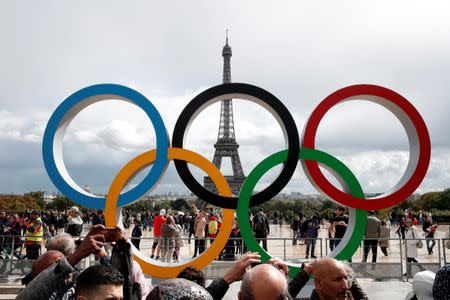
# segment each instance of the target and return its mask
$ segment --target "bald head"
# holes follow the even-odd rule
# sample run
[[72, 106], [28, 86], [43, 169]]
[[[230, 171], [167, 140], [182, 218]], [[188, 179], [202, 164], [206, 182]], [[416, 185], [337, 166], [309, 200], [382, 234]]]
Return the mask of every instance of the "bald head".
[[272, 265], [270, 264], [260, 264], [246, 273], [242, 281], [241, 288], [238, 296], [239, 300], [264, 299], [287, 299], [288, 292], [287, 291], [287, 281], [284, 273]]
[[348, 299], [349, 294], [348, 275], [348, 269], [343, 263], [336, 260], [332, 258], [324, 258], [319, 260], [314, 264], [313, 269], [313, 273], [316, 292], [319, 294], [320, 298], [324, 300], [333, 299]]
[[56, 262], [60, 260], [64, 257], [64, 254], [58, 251], [54, 250], [50, 250], [38, 257], [38, 259], [33, 263], [32, 268], [32, 274], [33, 278], [52, 265]]

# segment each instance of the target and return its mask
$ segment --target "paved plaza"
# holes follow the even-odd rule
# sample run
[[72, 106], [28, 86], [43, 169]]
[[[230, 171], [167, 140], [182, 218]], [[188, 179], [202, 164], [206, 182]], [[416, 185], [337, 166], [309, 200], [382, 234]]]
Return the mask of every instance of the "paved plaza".
[[[292, 231], [289, 225], [270, 225], [270, 232], [268, 242], [268, 251], [271, 255], [285, 259], [287, 261], [299, 263], [311, 261], [305, 258], [306, 247], [303, 240], [296, 245], [292, 245]], [[378, 249], [378, 262], [382, 263], [395, 262], [400, 262], [400, 241], [395, 233], [398, 227], [391, 228], [391, 237], [390, 246], [388, 249], [388, 256], [384, 256], [379, 247]], [[439, 263], [439, 252], [441, 252], [441, 258], [443, 257], [442, 252], [442, 245], [436, 244], [434, 253], [430, 255], [427, 253], [426, 246], [419, 250], [419, 254], [418, 261], [426, 263]], [[321, 228], [319, 232], [319, 238], [316, 244], [316, 256], [319, 257], [325, 256], [330, 252], [327, 243], [327, 230]], [[194, 246], [193, 239], [190, 244], [187, 241], [187, 235], [183, 234], [184, 245], [181, 249], [181, 260], [185, 261], [189, 259], [193, 256]], [[141, 250], [150, 255], [153, 238], [153, 231], [144, 231], [141, 243]], [[361, 246], [353, 257], [353, 262], [361, 262], [363, 253]], [[435, 238], [443, 238], [445, 234], [443, 230], [448, 229], [448, 224], [440, 227]], [[371, 258], [371, 254], [369, 254], [369, 261]], [[206, 243], [209, 245], [209, 241]]]

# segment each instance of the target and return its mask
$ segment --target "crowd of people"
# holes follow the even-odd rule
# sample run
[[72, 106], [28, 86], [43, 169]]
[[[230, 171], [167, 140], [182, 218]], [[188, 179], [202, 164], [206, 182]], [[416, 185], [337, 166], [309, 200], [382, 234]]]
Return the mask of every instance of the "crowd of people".
[[[263, 264], [258, 253], [247, 252], [221, 277], [214, 279], [207, 287], [203, 272], [190, 266], [181, 271], [176, 278], [166, 280], [153, 287], [150, 280], [144, 277], [138, 263], [134, 262], [127, 253], [120, 252], [120, 245], [127, 245], [125, 231], [113, 229], [117, 234], [113, 235], [101, 224], [92, 227], [88, 234], [77, 247], [72, 237], [66, 233], [61, 233], [51, 239], [47, 246], [47, 251], [35, 261], [25, 288], [16, 296], [17, 300], [66, 299], [86, 300], [95, 299], [209, 299], [222, 299], [233, 282], [242, 281], [236, 298], [241, 300], [256, 299], [295, 299], [312, 276], [314, 287], [310, 296], [302, 299], [368, 299], [366, 292], [362, 289], [348, 263], [326, 257], [302, 265], [301, 271], [290, 280], [288, 266], [282, 259], [273, 258]], [[432, 299], [448, 299], [450, 288], [450, 266], [446, 266], [436, 274], [426, 290], [420, 286], [422, 272], [415, 275], [413, 289], [406, 299], [413, 299], [423, 293], [431, 294]], [[75, 267], [83, 259], [92, 254], [100, 257], [99, 263], [80, 271]], [[106, 241], [114, 243], [112, 256], [108, 257], [104, 249]]]
[[41, 248], [45, 243], [45, 241], [54, 236], [59, 232], [64, 232], [73, 237], [80, 237], [83, 229], [83, 224], [89, 220], [84, 217], [78, 208], [75, 206], [64, 212], [50, 211], [43, 214], [38, 210], [32, 210], [25, 213], [19, 214], [0, 212], [0, 252], [10, 255], [20, 259], [28, 259], [33, 260], [38, 258], [41, 253]]
[[[49, 211], [45, 213], [35, 210], [20, 215], [0, 212], [1, 245], [19, 258], [34, 260], [32, 270], [22, 281], [28, 286], [18, 295], [18, 299], [96, 299], [91, 296], [97, 293], [113, 295], [109, 299], [122, 299], [125, 285], [130, 290], [130, 277], [139, 284], [139, 299], [163, 299], [175, 293], [184, 293], [183, 285], [189, 295], [195, 289], [191, 287], [197, 283], [199, 295], [187, 299], [221, 299], [232, 282], [242, 280], [239, 299], [286, 299], [295, 298], [310, 276], [314, 275], [315, 289], [309, 299], [363, 299], [367, 297], [353, 278], [352, 271], [348, 264], [328, 258], [316, 260], [315, 247], [320, 228], [327, 229], [330, 249], [337, 248], [345, 233], [349, 220], [344, 207], [338, 207], [333, 217], [326, 221], [321, 219], [320, 214], [314, 214], [307, 218], [302, 214], [291, 221], [293, 245], [306, 244], [306, 258], [314, 259], [303, 266], [303, 270], [291, 281], [287, 281], [287, 268], [282, 260], [276, 259], [260, 266], [260, 257], [255, 253], [246, 253], [245, 247], [239, 239], [230, 239], [218, 259], [235, 258], [235, 254], [241, 254], [240, 258], [225, 277], [216, 279], [206, 288], [201, 270], [188, 269], [181, 273], [178, 279], [169, 280], [153, 288], [136, 263], [127, 264], [134, 267], [129, 278], [114, 267], [113, 258], [106, 258], [105, 246], [117, 239], [126, 240], [128, 236], [123, 232], [113, 235], [106, 235], [102, 210], [84, 214], [75, 206], [64, 212]], [[150, 257], [167, 263], [180, 262], [182, 243], [191, 243], [192, 238], [194, 246], [193, 258], [205, 251], [208, 243], [213, 243], [221, 227], [221, 212], [209, 209], [201, 210], [193, 206], [190, 213], [178, 213], [169, 209], [161, 209], [158, 213], [148, 212], [132, 214], [124, 212], [123, 225], [131, 231], [130, 244], [139, 249], [144, 231], [153, 231], [154, 237]], [[421, 215], [422, 220], [409, 215], [410, 211], [393, 225], [390, 219], [379, 220], [374, 211], [369, 211], [363, 245], [363, 263], [372, 252], [372, 263], [376, 263], [379, 246], [384, 255], [389, 255], [389, 240], [393, 227], [397, 227], [396, 233], [403, 242], [406, 251], [407, 269], [404, 276], [413, 277], [412, 266], [416, 265], [421, 271], [427, 272], [417, 260], [420, 239], [425, 239], [429, 255], [433, 253], [435, 233], [438, 226], [432, 219], [431, 215]], [[255, 237], [267, 251], [267, 238], [270, 232], [270, 221], [263, 209], [251, 212], [249, 221]], [[97, 264], [81, 272], [77, 269], [77, 263], [91, 254], [97, 255]], [[240, 238], [239, 224], [235, 218], [231, 238]], [[44, 296], [34, 292], [35, 287], [48, 285]], [[88, 223], [92, 223], [92, 228], [85, 238], [81, 238], [84, 227]], [[335, 269], [335, 279], [330, 278]], [[281, 270], [281, 276], [273, 270]], [[267, 285], [266, 282], [273, 282], [273, 286]], [[255, 266], [248, 270], [249, 265]]]

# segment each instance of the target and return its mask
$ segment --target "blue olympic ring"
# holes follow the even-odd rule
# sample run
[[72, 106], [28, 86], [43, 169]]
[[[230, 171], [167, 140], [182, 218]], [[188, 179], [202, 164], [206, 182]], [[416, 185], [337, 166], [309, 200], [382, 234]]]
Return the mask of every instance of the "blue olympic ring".
[[137, 200], [155, 186], [165, 171], [168, 165], [168, 148], [170, 144], [167, 131], [161, 116], [158, 111], [150, 101], [144, 96], [138, 92], [125, 86], [114, 84], [99, 84], [84, 88], [72, 94], [59, 105], [52, 115], [46, 127], [44, 134], [42, 148], [43, 158], [45, 167], [48, 174], [53, 183], [59, 191], [75, 202], [86, 207], [96, 209], [104, 209], [106, 200], [105, 197], [99, 197], [85, 191], [80, 187], [74, 183], [67, 171], [63, 161], [62, 152], [62, 142], [64, 134], [70, 122], [78, 112], [92, 104], [103, 100], [112, 99], [117, 99], [126, 101], [134, 104], [141, 108], [148, 116], [154, 127], [156, 138], [156, 160], [148, 175], [135, 187], [129, 191], [120, 195], [118, 202], [119, 206], [127, 205]]

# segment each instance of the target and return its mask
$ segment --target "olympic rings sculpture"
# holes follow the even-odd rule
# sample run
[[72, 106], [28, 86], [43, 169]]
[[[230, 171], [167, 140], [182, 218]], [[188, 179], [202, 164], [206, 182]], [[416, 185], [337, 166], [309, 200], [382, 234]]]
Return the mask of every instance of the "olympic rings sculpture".
[[[261, 254], [263, 262], [269, 260], [271, 256], [258, 245], [249, 223], [249, 208], [263, 203], [271, 199], [285, 187], [293, 175], [299, 159], [310, 182], [324, 195], [336, 202], [349, 207], [349, 223], [343, 239], [330, 255], [338, 259], [350, 259], [355, 252], [364, 236], [367, 211], [391, 207], [403, 201], [417, 189], [427, 172], [431, 152], [430, 139], [427, 127], [420, 114], [410, 102], [394, 91], [375, 85], [352, 85], [336, 91], [324, 99], [314, 110], [306, 123], [301, 144], [294, 119], [282, 102], [269, 92], [256, 86], [240, 83], [230, 83], [209, 88], [195, 97], [183, 110], [175, 125], [171, 147], [165, 125], [159, 113], [152, 103], [140, 93], [127, 87], [113, 84], [100, 84], [87, 87], [76, 92], [63, 101], [53, 113], [45, 129], [42, 148], [44, 164], [50, 178], [56, 187], [71, 200], [85, 207], [105, 210], [106, 226], [121, 226], [121, 206], [132, 203], [154, 188], [163, 175], [170, 160], [174, 160], [176, 169], [184, 184], [199, 198], [223, 209], [223, 223], [215, 241], [202, 255], [186, 263], [169, 266], [152, 260], [132, 246], [134, 257], [147, 275], [163, 278], [172, 278], [188, 265], [203, 269], [218, 255], [225, 245], [231, 231], [236, 209], [242, 237], [248, 248]], [[410, 146], [409, 160], [405, 173], [391, 191], [377, 197], [366, 199], [358, 181], [351, 171], [340, 161], [328, 154], [315, 149], [315, 138], [319, 124], [326, 113], [335, 105], [353, 99], [361, 99], [374, 102], [385, 107], [399, 119], [407, 134]], [[132, 103], [144, 110], [155, 128], [157, 148], [135, 157], [121, 169], [113, 181], [106, 197], [100, 197], [85, 191], [72, 180], [64, 164], [62, 153], [62, 143], [65, 132], [71, 121], [81, 110], [92, 104], [107, 99], [118, 99]], [[225, 178], [210, 161], [198, 154], [183, 148], [183, 141], [191, 122], [202, 110], [218, 101], [235, 98], [244, 99], [261, 105], [273, 115], [281, 127], [285, 138], [287, 149], [271, 155], [255, 167], [244, 182], [238, 197], [232, 197], [231, 191]], [[194, 164], [209, 175], [219, 191], [218, 195], [211, 193], [196, 181], [187, 167], [187, 163]], [[282, 170], [272, 184], [262, 191], [253, 194], [254, 187], [266, 172], [277, 164], [282, 164]], [[152, 164], [150, 172], [138, 185], [129, 191], [121, 194], [122, 190], [141, 169]], [[333, 186], [321, 172], [319, 165], [329, 170], [343, 187], [342, 191]], [[290, 275], [294, 276], [301, 269], [293, 264], [290, 268]]]

